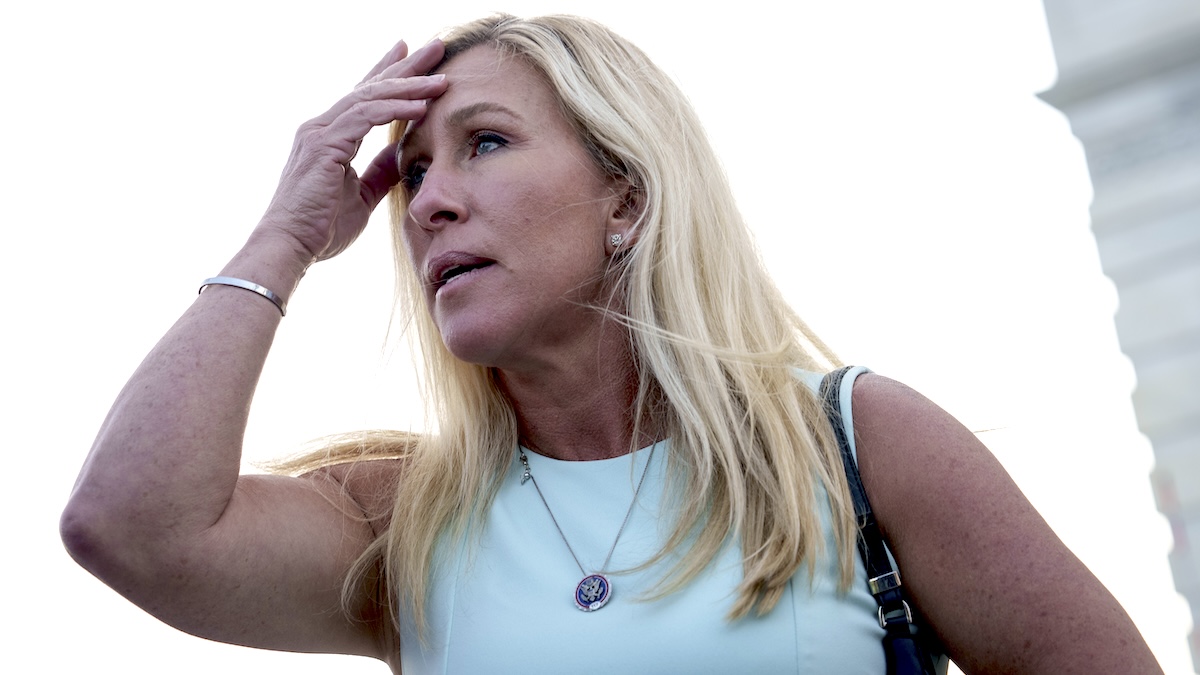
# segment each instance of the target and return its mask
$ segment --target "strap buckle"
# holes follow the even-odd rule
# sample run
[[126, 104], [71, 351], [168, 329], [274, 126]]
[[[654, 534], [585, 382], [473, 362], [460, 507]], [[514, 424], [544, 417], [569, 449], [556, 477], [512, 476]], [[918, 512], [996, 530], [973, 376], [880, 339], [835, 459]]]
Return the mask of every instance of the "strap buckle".
[[898, 572], [893, 570], [885, 574], [872, 578], [868, 580], [868, 586], [873, 597], [901, 587], [901, 582]]
[[[895, 621], [898, 620], [897, 610], [892, 610], [885, 615], [883, 606], [878, 607], [878, 617], [881, 628], [885, 630], [888, 628], [889, 620]], [[913, 624], [913, 617], [911, 609], [906, 601], [902, 600], [901, 603], [904, 613], [906, 623]]]

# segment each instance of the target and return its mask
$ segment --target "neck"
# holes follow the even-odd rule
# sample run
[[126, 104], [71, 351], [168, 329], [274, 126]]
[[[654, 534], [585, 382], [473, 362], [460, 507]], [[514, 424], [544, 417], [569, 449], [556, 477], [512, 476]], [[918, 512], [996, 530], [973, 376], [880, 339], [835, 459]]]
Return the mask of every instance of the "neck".
[[539, 454], [561, 460], [580, 461], [603, 459], [620, 456], [659, 440], [659, 430], [652, 420], [644, 419], [635, 433], [635, 407], [639, 381], [627, 336], [600, 340], [600, 349], [584, 359], [576, 359], [559, 367], [554, 366], [524, 371], [500, 370], [498, 380], [512, 403], [517, 417], [521, 444]]

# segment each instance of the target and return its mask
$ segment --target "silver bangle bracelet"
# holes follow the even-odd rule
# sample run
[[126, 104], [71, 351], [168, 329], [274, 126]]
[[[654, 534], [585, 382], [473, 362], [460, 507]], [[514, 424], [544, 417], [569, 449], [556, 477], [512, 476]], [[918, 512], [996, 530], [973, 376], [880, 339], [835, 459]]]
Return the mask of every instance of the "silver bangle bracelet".
[[285, 308], [286, 304], [278, 295], [267, 288], [253, 282], [238, 278], [222, 276], [218, 276], [204, 280], [200, 287], [198, 292], [202, 292], [208, 285], [222, 285], [240, 288], [258, 294], [272, 302], [280, 312], [282, 317], [286, 315]]

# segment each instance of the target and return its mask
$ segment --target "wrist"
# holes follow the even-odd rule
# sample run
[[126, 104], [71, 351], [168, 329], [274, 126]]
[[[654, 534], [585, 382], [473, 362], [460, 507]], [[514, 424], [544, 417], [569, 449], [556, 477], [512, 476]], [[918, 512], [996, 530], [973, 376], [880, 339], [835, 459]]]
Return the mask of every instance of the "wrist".
[[244, 279], [225, 276], [218, 276], [205, 279], [198, 290], [202, 293], [206, 287], [217, 285], [239, 288], [253, 293], [262, 297], [276, 306], [281, 317], [286, 316], [286, 302], [283, 298], [266, 287]]
[[315, 259], [311, 254], [296, 242], [290, 241], [288, 235], [267, 231], [260, 227], [252, 233], [243, 247], [220, 271], [219, 276], [239, 278], [267, 288], [284, 304], [289, 300], [300, 280]]

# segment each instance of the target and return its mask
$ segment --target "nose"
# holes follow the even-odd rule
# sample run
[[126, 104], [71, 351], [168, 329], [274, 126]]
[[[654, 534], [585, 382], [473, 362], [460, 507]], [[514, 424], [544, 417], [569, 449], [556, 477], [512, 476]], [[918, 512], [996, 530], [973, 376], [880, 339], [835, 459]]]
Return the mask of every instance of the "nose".
[[468, 211], [464, 201], [461, 182], [453, 169], [448, 167], [439, 167], [435, 164], [430, 166], [425, 172], [418, 190], [409, 203], [409, 215], [418, 226], [426, 230], [435, 230], [467, 219]]

